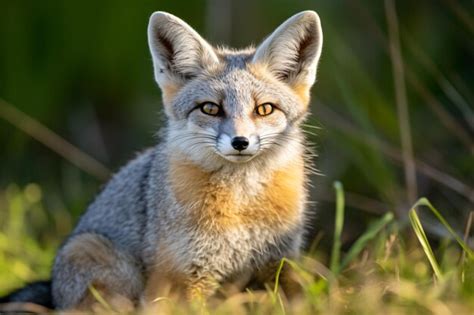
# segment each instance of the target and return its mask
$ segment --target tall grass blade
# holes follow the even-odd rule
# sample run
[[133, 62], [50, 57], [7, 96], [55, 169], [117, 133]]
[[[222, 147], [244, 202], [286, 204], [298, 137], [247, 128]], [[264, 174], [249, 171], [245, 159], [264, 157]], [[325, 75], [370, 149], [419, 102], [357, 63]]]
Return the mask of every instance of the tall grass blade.
[[441, 280], [443, 276], [441, 270], [430, 245], [426, 235], [420, 221], [418, 216], [415, 210], [411, 209], [409, 213], [409, 217], [414, 231], [427, 257], [438, 280]]
[[77, 147], [73, 145], [38, 121], [19, 110], [9, 103], [0, 98], [0, 118], [4, 119], [20, 130], [49, 148], [80, 169], [100, 180], [105, 180], [110, 177], [111, 171], [101, 163], [89, 155], [85, 153]]
[[389, 50], [392, 63], [395, 92], [395, 99], [397, 108], [397, 112], [399, 120], [399, 129], [401, 141], [403, 160], [408, 201], [411, 203], [416, 200], [417, 190], [416, 169], [414, 157], [408, 103], [402, 54], [401, 55], [400, 39], [398, 21], [395, 3], [393, 0], [385, 0], [385, 6], [388, 25], [389, 45]]
[[334, 184], [334, 188], [336, 192], [336, 212], [335, 223], [334, 238], [332, 252], [331, 256], [330, 269], [334, 275], [338, 274], [340, 270], [340, 257], [341, 237], [344, 221], [344, 198], [343, 185], [338, 180]]
[[[472, 224], [474, 219], [474, 211], [470, 211], [467, 222], [466, 223], [463, 240], [464, 243], [467, 243], [468, 239], [471, 229]], [[463, 251], [461, 256], [460, 263], [462, 265], [464, 265], [466, 255], [466, 251]]]
[[376, 221], [371, 225], [369, 227], [357, 240], [351, 247], [349, 251], [343, 260], [340, 266], [340, 270], [343, 270], [365, 247], [367, 243], [371, 240], [390, 222], [395, 218], [392, 212], [388, 212], [381, 218]]
[[417, 207], [421, 206], [425, 206], [431, 210], [431, 211], [437, 218], [440, 222], [449, 232], [470, 258], [474, 258], [474, 253], [464, 241], [463, 241], [449, 224], [435, 207], [425, 198], [420, 198], [414, 205], [410, 211], [411, 212], [415, 212]]

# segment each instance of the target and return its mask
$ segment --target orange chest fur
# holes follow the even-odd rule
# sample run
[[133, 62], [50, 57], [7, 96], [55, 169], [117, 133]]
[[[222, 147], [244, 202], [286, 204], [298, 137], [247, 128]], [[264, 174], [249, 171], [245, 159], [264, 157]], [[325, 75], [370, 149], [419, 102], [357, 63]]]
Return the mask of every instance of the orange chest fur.
[[[195, 166], [187, 164], [172, 163], [170, 178], [171, 186], [177, 202], [188, 210], [190, 224], [207, 229], [215, 229], [220, 230], [240, 224], [249, 225], [262, 224], [280, 229], [291, 226], [301, 220], [301, 211], [305, 196], [303, 163], [299, 163], [277, 170], [266, 176], [267, 180], [256, 185], [248, 185], [248, 187], [238, 187], [239, 183], [250, 182], [252, 178], [242, 181], [236, 180], [232, 182], [220, 179], [214, 174], [206, 172]], [[258, 187], [256, 191], [249, 191], [250, 187]]]

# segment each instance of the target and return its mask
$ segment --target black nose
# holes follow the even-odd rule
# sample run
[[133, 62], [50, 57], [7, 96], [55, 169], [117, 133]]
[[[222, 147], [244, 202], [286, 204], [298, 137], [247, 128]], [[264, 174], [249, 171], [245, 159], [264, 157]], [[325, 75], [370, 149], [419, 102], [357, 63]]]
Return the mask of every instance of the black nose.
[[244, 150], [248, 147], [249, 143], [249, 142], [248, 138], [244, 137], [234, 137], [231, 142], [232, 147], [237, 150], [239, 151], [243, 151]]

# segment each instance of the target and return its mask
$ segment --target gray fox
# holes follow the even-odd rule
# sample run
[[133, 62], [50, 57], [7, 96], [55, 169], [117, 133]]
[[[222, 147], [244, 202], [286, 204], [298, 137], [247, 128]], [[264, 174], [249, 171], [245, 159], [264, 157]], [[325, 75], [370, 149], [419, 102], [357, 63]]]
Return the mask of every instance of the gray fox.
[[167, 122], [158, 145], [140, 154], [117, 173], [89, 207], [70, 236], [59, 249], [53, 265], [51, 285], [52, 304], [58, 309], [90, 309], [95, 300], [90, 291], [92, 286], [108, 301], [120, 299], [132, 307], [148, 303], [160, 296], [169, 295], [187, 299], [204, 299], [213, 295], [219, 286], [239, 281], [267, 281], [283, 257], [293, 258], [298, 256], [305, 232], [307, 184], [304, 136], [300, 125], [307, 115], [311, 87], [314, 83], [323, 40], [319, 17], [314, 11], [304, 11], [289, 18], [257, 47], [240, 50], [213, 47], [185, 22], [169, 13], [156, 12], [151, 15], [148, 28], [148, 41], [153, 62], [155, 79], [161, 89]]

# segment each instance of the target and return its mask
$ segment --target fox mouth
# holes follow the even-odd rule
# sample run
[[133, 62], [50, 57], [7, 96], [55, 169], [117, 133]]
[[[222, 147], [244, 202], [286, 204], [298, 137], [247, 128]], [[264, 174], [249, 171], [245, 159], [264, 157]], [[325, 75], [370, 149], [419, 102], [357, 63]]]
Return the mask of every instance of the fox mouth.
[[258, 154], [233, 153], [235, 154], [222, 154], [222, 153], [217, 151], [216, 153], [223, 158], [228, 161], [235, 163], [242, 163], [247, 162], [254, 158]]
[[224, 156], [228, 156], [241, 157], [250, 157], [255, 155], [253, 154], [244, 154], [238, 153], [240, 154], [228, 154]]
[[235, 163], [244, 163], [249, 161], [253, 159], [256, 155], [257, 154], [228, 154], [223, 157], [228, 161]]

